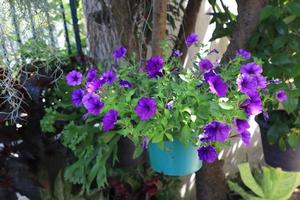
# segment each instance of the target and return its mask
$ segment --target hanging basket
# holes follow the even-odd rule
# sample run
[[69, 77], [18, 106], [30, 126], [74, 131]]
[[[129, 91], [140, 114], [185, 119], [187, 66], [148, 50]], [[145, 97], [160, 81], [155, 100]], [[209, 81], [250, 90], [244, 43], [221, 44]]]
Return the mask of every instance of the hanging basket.
[[193, 173], [197, 171], [201, 168], [202, 164], [198, 157], [197, 148], [191, 144], [187, 146], [184, 145], [176, 139], [172, 142], [168, 141], [164, 142], [164, 149], [160, 149], [157, 144], [153, 143], [149, 144], [149, 155], [151, 168], [155, 171], [166, 175], [173, 176], [185, 176]]

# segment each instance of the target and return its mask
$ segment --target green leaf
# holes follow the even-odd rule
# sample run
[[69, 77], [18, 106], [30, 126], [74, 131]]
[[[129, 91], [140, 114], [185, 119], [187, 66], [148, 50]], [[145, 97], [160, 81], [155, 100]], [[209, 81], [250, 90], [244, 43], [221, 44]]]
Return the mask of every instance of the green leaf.
[[283, 104], [284, 107], [287, 112], [290, 113], [296, 110], [298, 105], [298, 98], [293, 97], [289, 97]]
[[280, 36], [278, 37], [277, 37], [274, 39], [273, 46], [274, 49], [277, 50], [284, 46], [285, 45], [287, 41], [287, 37], [285, 36]]
[[288, 133], [289, 132], [289, 128], [287, 124], [281, 123], [276, 123], [272, 125], [269, 129], [267, 133], [268, 142], [272, 144], [275, 144], [280, 137]]
[[290, 133], [289, 135], [288, 133], [287, 139], [288, 143], [291, 147], [292, 149], [296, 150], [299, 144], [299, 136], [294, 133]]
[[269, 5], [265, 6], [262, 10], [260, 14], [260, 22], [261, 22], [268, 18], [274, 14], [274, 7], [272, 5]]
[[229, 181], [228, 180], [228, 185], [230, 190], [240, 195], [243, 199], [247, 200], [248, 199], [253, 199], [254, 197], [253, 195], [249, 194], [240, 186], [236, 183]]
[[156, 143], [162, 142], [164, 137], [164, 134], [160, 133], [158, 134], [157, 134], [152, 138], [151, 142]]
[[300, 116], [297, 116], [296, 121], [295, 119], [294, 125], [299, 126], [300, 126]]
[[173, 138], [172, 134], [166, 133], [165, 134], [168, 139], [169, 140], [173, 142], [174, 138]]
[[294, 2], [292, 2], [288, 4], [287, 7], [290, 13], [294, 15], [299, 17], [300, 15], [300, 11], [299, 13], [300, 9], [300, 3]]
[[280, 137], [278, 144], [281, 151], [286, 151], [286, 142], [284, 138], [285, 137]]
[[234, 106], [233, 106], [227, 102], [219, 102], [219, 104], [218, 104], [222, 109], [226, 110], [230, 110], [234, 109]]
[[251, 172], [251, 169], [249, 163], [243, 163], [238, 166], [240, 173], [241, 178], [244, 184], [250, 189], [257, 195], [261, 197], [264, 197], [264, 192], [257, 182], [256, 181], [253, 176]]

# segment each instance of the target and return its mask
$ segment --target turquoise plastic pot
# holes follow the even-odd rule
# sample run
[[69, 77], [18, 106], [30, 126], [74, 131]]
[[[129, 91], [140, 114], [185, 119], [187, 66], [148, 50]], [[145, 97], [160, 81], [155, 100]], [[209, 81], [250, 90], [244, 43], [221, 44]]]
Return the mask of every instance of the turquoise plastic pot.
[[197, 171], [201, 168], [202, 164], [198, 157], [197, 152], [197, 148], [192, 145], [185, 146], [177, 140], [172, 141], [174, 142], [166, 141], [165, 144], [164, 149], [160, 149], [157, 144], [153, 143], [149, 144], [148, 153], [149, 151], [150, 164], [152, 169], [157, 172], [172, 176], [185, 176], [193, 173]]

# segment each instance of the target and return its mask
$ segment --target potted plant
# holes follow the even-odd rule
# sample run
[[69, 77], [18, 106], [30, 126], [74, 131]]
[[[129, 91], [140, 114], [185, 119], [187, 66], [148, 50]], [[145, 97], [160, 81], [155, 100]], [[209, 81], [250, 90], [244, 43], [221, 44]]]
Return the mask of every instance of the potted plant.
[[262, 9], [258, 31], [254, 33], [249, 42], [249, 49], [256, 55], [263, 59], [264, 63], [264, 74], [270, 77], [277, 78], [272, 81], [278, 84], [272, 84], [269, 88], [270, 94], [277, 97], [278, 101], [273, 101], [267, 100], [266, 103], [269, 119], [264, 120], [263, 113], [256, 118], [260, 126], [263, 148], [266, 162], [273, 167], [280, 167], [285, 170], [292, 171], [300, 171], [299, 127], [299, 97], [300, 79], [299, 72], [300, 54], [299, 43], [300, 39], [299, 30], [300, 25], [299, 18], [294, 17], [297, 12], [294, 8], [300, 6], [299, 1], [288, 1], [284, 3], [281, 1], [270, 1], [269, 4]]
[[277, 99], [277, 102], [273, 100], [267, 99], [265, 103], [268, 109], [268, 113], [262, 113], [256, 116], [256, 120], [259, 125], [260, 129], [265, 160], [268, 165], [275, 167], [279, 167], [287, 171], [300, 171], [300, 160], [299, 131], [300, 124], [298, 98], [299, 100], [297, 85], [295, 82], [286, 82], [276, 81], [277, 84], [270, 86], [270, 93], [274, 95]]
[[[72, 104], [78, 109], [70, 108], [72, 111], [76, 110], [82, 114], [85, 122], [72, 122], [64, 128], [62, 135], [64, 144], [72, 150], [80, 159], [67, 169], [66, 174], [73, 182], [77, 182], [76, 176], [79, 171], [91, 168], [91, 170], [103, 169], [109, 154], [116, 155], [114, 146], [118, 140], [114, 138], [126, 137], [136, 144], [134, 156], [140, 155], [144, 149], [148, 149], [151, 167], [156, 171], [167, 175], [182, 176], [195, 172], [201, 167], [202, 161], [213, 163], [217, 158], [217, 153], [224, 145], [228, 145], [227, 140], [238, 135], [247, 146], [250, 142], [249, 124], [246, 119], [251, 115], [256, 114], [262, 111], [261, 91], [266, 88], [267, 84], [266, 78], [261, 75], [262, 71], [260, 60], [251, 57], [250, 53], [243, 50], [238, 51], [236, 58], [226, 65], [220, 65], [202, 57], [217, 51], [208, 52], [204, 45], [198, 44], [197, 34], [192, 34], [187, 37], [186, 42], [189, 46], [196, 44], [201, 48], [201, 53], [196, 55], [193, 67], [186, 70], [182, 69], [180, 61], [180, 51], [176, 50], [171, 58], [167, 60], [166, 52], [163, 56], [152, 56], [142, 67], [133, 56], [125, 60], [126, 49], [122, 47], [115, 49], [114, 56], [120, 63], [101, 73], [95, 68], [89, 68], [84, 80], [82, 73], [77, 70], [73, 70], [67, 74], [66, 78], [68, 87], [64, 92], [64, 96], [70, 95]], [[99, 174], [93, 173], [87, 184], [89, 185], [95, 176], [98, 182], [101, 176], [105, 177], [105, 171]], [[168, 45], [163, 45], [165, 53], [168, 49]], [[234, 129], [239, 134], [232, 134]], [[87, 166], [82, 170], [82, 164]], [[97, 148], [101, 153], [96, 153]]]
[[[247, 146], [250, 142], [249, 124], [246, 119], [251, 115], [259, 114], [263, 109], [260, 92], [267, 87], [267, 80], [262, 75], [262, 69], [260, 60], [251, 57], [250, 53], [242, 49], [237, 52], [237, 57], [228, 64], [223, 66], [218, 65], [203, 57], [212, 52], [207, 51], [203, 45], [197, 44], [198, 39], [196, 34], [190, 34], [185, 41], [188, 46], [195, 44], [201, 48], [202, 53], [196, 55], [194, 66], [184, 71], [179, 59], [180, 51], [176, 50], [171, 58], [167, 60], [166, 56], [152, 56], [142, 67], [137, 63], [134, 57], [118, 66], [112, 68], [105, 72], [89, 86], [83, 96], [92, 96], [103, 101], [103, 111], [109, 113], [115, 117], [109, 117], [108, 122], [111, 126], [111, 131], [119, 135], [129, 137], [136, 145], [136, 152], [142, 152], [141, 147], [148, 149], [151, 167], [156, 171], [169, 175], [180, 176], [187, 175], [196, 171], [201, 167], [201, 159], [211, 164], [217, 157], [217, 153], [231, 136], [239, 136]], [[122, 48], [115, 50], [115, 57], [122, 54]], [[82, 97], [79, 102], [84, 105], [88, 97]], [[102, 126], [104, 129], [106, 114], [104, 114]], [[230, 136], [235, 128], [238, 134]], [[166, 53], [169, 45], [163, 45]], [[105, 84], [96, 85], [101, 81], [107, 82]], [[98, 86], [96, 90], [93, 89], [94, 85]]]

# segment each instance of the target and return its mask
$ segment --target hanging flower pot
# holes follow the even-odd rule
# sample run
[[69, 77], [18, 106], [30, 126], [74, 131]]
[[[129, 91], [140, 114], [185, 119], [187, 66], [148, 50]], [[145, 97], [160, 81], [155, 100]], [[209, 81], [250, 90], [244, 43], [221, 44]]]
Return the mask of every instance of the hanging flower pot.
[[169, 141], [165, 141], [163, 149], [159, 148], [159, 146], [155, 143], [151, 143], [149, 146], [149, 151], [150, 164], [153, 170], [157, 172], [172, 176], [185, 176], [193, 173], [199, 170], [202, 165], [202, 161], [198, 159], [197, 151], [197, 147], [190, 145], [186, 146], [182, 144], [182, 143], [175, 139], [173, 142]]
[[[270, 130], [272, 125], [269, 120], [265, 120], [262, 112], [261, 114], [257, 115], [255, 119], [258, 124], [259, 124], [262, 142], [262, 145], [264, 154], [265, 162], [269, 165], [273, 167], [277, 167], [281, 168], [286, 171], [300, 171], [300, 147], [299, 143], [296, 148], [292, 148], [286, 141], [284, 141], [285, 147], [285, 149], [282, 149], [279, 144], [279, 141], [273, 144], [270, 143], [268, 139], [268, 134], [271, 134]], [[272, 117], [272, 115], [276, 115], [281, 116], [281, 122], [283, 122], [277, 125], [282, 126], [283, 126], [284, 122], [289, 118], [288, 114], [283, 110], [278, 110], [270, 113], [270, 117]], [[280, 130], [280, 128], [278, 128], [278, 133]]]

